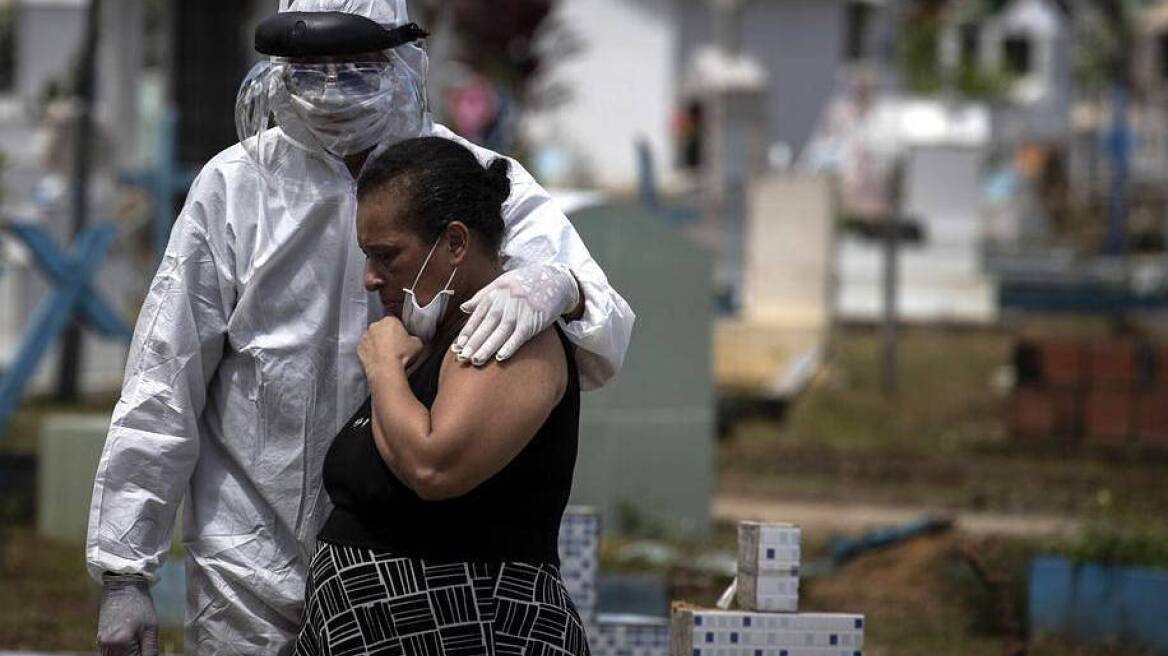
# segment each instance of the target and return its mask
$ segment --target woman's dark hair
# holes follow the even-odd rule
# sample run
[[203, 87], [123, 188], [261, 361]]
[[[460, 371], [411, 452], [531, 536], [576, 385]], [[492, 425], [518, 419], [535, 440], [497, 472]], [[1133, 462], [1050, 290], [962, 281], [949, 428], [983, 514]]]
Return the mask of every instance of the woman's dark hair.
[[493, 254], [500, 249], [504, 232], [501, 208], [510, 193], [509, 164], [505, 158], [497, 158], [484, 168], [469, 149], [450, 139], [438, 137], [422, 137], [403, 141], [389, 147], [367, 164], [358, 181], [357, 198], [363, 200], [377, 193], [392, 189], [402, 218], [428, 241], [435, 240], [449, 222], [459, 220], [483, 237]]

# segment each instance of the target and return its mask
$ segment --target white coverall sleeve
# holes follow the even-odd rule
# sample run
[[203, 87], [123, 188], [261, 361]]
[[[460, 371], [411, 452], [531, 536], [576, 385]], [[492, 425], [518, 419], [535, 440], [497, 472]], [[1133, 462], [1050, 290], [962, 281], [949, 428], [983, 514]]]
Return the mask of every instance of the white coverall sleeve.
[[529, 263], [554, 261], [566, 265], [577, 279], [585, 301], [584, 314], [579, 320], [568, 322], [561, 319], [560, 324], [566, 335], [577, 347], [577, 361], [583, 389], [594, 389], [603, 386], [620, 371], [630, 341], [635, 315], [627, 302], [610, 284], [604, 272], [594, 260], [574, 227], [548, 194], [518, 162], [511, 160], [512, 192], [502, 208], [506, 231], [503, 244], [504, 265], [506, 269], [515, 269]]
[[101, 572], [141, 573], [153, 581], [170, 548], [173, 523], [199, 454], [199, 419], [205, 404], [208, 384], [221, 358], [234, 287], [225, 282], [229, 272], [219, 267], [207, 230], [206, 213], [223, 211], [222, 194], [215, 189], [219, 174], [205, 170], [192, 186], [186, 205], [176, 221], [164, 256], [141, 309], [130, 349], [121, 396], [116, 406], [95, 479], [89, 518], [86, 557], [89, 574], [100, 580]]
[[[576, 353], [582, 388], [586, 390], [602, 387], [620, 371], [631, 337], [635, 314], [623, 297], [614, 289], [572, 225], [547, 192], [524, 167], [512, 158], [506, 158], [510, 163], [511, 194], [503, 205], [503, 217], [506, 227], [503, 244], [504, 268], [510, 270], [535, 262], [558, 262], [567, 266], [577, 279], [585, 300], [585, 313], [579, 320], [558, 322], [571, 342], [578, 347]], [[484, 166], [501, 155], [463, 139], [444, 126], [435, 124], [433, 135], [454, 140], [469, 148]]]

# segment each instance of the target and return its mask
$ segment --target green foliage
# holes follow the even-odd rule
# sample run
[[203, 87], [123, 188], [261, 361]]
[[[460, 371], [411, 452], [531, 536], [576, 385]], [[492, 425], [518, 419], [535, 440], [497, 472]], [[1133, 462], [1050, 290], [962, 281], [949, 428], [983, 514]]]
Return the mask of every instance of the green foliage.
[[957, 91], [964, 97], [969, 99], [991, 101], [1000, 97], [1004, 94], [1015, 80], [1015, 76], [1004, 70], [983, 71], [980, 67], [970, 64], [961, 67], [957, 77], [956, 84]]
[[939, 92], [943, 86], [943, 76], [938, 56], [941, 32], [941, 21], [934, 16], [924, 16], [908, 21], [905, 25], [898, 53], [899, 64], [907, 87], [910, 92], [918, 94], [931, 94]]
[[622, 499], [615, 506], [615, 528], [618, 533], [629, 538], [635, 538], [665, 540], [673, 537], [665, 524], [659, 519], [646, 514], [630, 501]]
[[[930, 13], [916, 16], [906, 22], [898, 54], [900, 67], [908, 89], [913, 93], [926, 95], [940, 93], [946, 87], [946, 73], [943, 68], [939, 54], [942, 35], [946, 25], [943, 14]], [[1002, 96], [1013, 82], [1015, 77], [1003, 69], [986, 71], [975, 62], [963, 62], [952, 81], [953, 89], [962, 97], [975, 100], [991, 101]]]
[[1168, 530], [1160, 522], [1150, 521], [1146, 518], [1142, 522], [1130, 524], [1119, 524], [1112, 521], [1099, 521], [1087, 525], [1079, 536], [1061, 548], [1056, 548], [1057, 551], [1078, 562], [1094, 562], [1108, 565], [1168, 568]]

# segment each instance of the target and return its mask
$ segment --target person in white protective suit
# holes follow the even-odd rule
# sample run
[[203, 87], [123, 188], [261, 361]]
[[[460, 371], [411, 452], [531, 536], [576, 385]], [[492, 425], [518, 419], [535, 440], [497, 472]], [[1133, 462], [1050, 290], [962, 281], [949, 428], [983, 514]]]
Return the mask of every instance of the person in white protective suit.
[[[355, 235], [356, 177], [370, 152], [403, 139], [427, 134], [458, 139], [443, 126], [430, 124], [425, 91], [426, 55], [416, 42], [425, 33], [407, 21], [404, 0], [294, 0], [257, 28], [257, 50], [273, 56], [250, 71], [239, 92], [237, 118], [241, 141], [208, 161], [191, 188], [137, 322], [124, 382], [95, 480], [87, 543], [87, 568], [103, 585], [97, 637], [103, 654], [157, 654], [157, 622], [149, 590], [169, 550], [176, 508], [184, 501], [187, 596], [186, 654], [288, 654], [301, 620], [307, 570], [320, 526], [331, 509], [321, 484], [322, 462], [331, 440], [368, 394], [356, 347], [368, 325], [383, 315], [378, 299], [363, 289], [364, 259]], [[472, 315], [453, 346], [459, 358], [481, 364], [491, 357], [505, 359], [527, 340], [557, 321], [576, 348], [582, 386], [601, 386], [620, 369], [635, 315], [613, 288], [565, 217], [528, 173], [512, 161], [512, 191], [503, 208], [505, 273], [462, 307]], [[483, 163], [498, 156], [470, 145]]]

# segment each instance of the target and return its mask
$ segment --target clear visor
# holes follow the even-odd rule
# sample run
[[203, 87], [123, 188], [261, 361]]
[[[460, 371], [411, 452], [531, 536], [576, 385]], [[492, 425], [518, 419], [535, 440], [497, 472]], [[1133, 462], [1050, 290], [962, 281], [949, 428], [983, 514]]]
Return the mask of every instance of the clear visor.
[[426, 55], [420, 48], [410, 45], [387, 52], [384, 60], [346, 60], [273, 58], [257, 63], [246, 76], [237, 95], [235, 118], [238, 138], [252, 159], [269, 169], [278, 140], [288, 138], [305, 147], [342, 157], [388, 143], [428, 133], [430, 127], [428, 103], [425, 91]]

